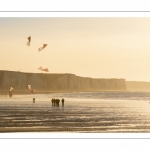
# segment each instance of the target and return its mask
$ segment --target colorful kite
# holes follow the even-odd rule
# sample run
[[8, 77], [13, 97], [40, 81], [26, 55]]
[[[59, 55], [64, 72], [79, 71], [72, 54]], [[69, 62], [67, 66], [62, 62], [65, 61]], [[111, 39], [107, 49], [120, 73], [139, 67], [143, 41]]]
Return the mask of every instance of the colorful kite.
[[11, 87], [10, 86], [9, 93], [10, 99], [12, 96], [12, 92], [10, 92], [14, 89]]
[[34, 94], [35, 90], [32, 89], [30, 84], [29, 86], [28, 84], [28, 88], [31, 92], [32, 93]]
[[40, 47], [39, 50], [40, 51], [44, 49], [47, 45], [48, 44], [43, 44], [43, 47]]
[[42, 71], [49, 72], [48, 68], [43, 69], [42, 67], [37, 68]]
[[31, 38], [31, 36], [30, 36], [26, 39], [28, 39], [28, 41], [26, 45], [29, 46], [30, 46]]

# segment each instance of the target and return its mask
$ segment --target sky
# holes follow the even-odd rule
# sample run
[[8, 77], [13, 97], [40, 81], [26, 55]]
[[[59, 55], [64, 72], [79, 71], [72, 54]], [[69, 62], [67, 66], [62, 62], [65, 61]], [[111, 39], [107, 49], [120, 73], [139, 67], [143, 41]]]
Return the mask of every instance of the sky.
[[[37, 69], [41, 66], [49, 69], [49, 73], [70, 73], [85, 77], [98, 78], [123, 78], [129, 81], [146, 81], [150, 82], [150, 18], [124, 18], [126, 17], [118, 18], [111, 17], [101, 18], [71, 18], [67, 17], [57, 18], [54, 17], [50, 18], [43, 17], [43, 18], [38, 17], [32, 18], [4, 18], [0, 18], [0, 44], [1, 48], [0, 53], [0, 70], [4, 70], [40, 73], [41, 71]], [[28, 36], [31, 36], [31, 44], [29, 47], [26, 45]], [[38, 49], [44, 44], [48, 44], [46, 48], [39, 52]]]

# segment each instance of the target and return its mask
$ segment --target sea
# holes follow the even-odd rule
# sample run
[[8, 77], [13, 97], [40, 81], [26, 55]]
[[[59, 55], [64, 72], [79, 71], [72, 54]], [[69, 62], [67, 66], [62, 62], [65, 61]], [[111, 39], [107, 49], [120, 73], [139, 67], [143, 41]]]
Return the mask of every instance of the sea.
[[[0, 95], [0, 132], [53, 132], [90, 133], [150, 133], [150, 92], [74, 92], [72, 93], [63, 93], [41, 94], [17, 95], [13, 95], [11, 98], [7, 95]], [[65, 98], [64, 106], [62, 106], [61, 100], [58, 107], [52, 105], [52, 98], [59, 99]], [[33, 102], [33, 98], [35, 98], [35, 103]]]

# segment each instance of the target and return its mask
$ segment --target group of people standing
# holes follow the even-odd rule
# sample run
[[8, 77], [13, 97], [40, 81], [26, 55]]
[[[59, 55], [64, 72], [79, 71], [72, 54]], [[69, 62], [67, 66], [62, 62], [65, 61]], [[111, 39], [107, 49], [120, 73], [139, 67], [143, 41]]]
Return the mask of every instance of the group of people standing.
[[[52, 98], [51, 102], [52, 100], [52, 107], [59, 107], [60, 99], [54, 99]], [[66, 100], [62, 99], [61, 101], [62, 103], [62, 107], [64, 107], [64, 101]]]

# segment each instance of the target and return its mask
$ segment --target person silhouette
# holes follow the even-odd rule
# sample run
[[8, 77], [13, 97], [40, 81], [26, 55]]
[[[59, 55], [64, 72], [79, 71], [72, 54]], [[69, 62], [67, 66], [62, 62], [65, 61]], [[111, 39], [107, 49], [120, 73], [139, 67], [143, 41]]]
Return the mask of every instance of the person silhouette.
[[62, 107], [64, 107], [64, 101], [66, 100], [62, 99], [61, 102], [62, 100]]
[[54, 101], [54, 105], [53, 105], [55, 108], [56, 104], [56, 99], [52, 100]]
[[58, 98], [57, 104], [58, 102], [58, 106], [59, 108], [59, 104], [60, 100]]
[[35, 103], [35, 98], [33, 98], [33, 103]]
[[52, 100], [52, 108], [54, 105], [54, 99], [52, 98], [51, 102]]

